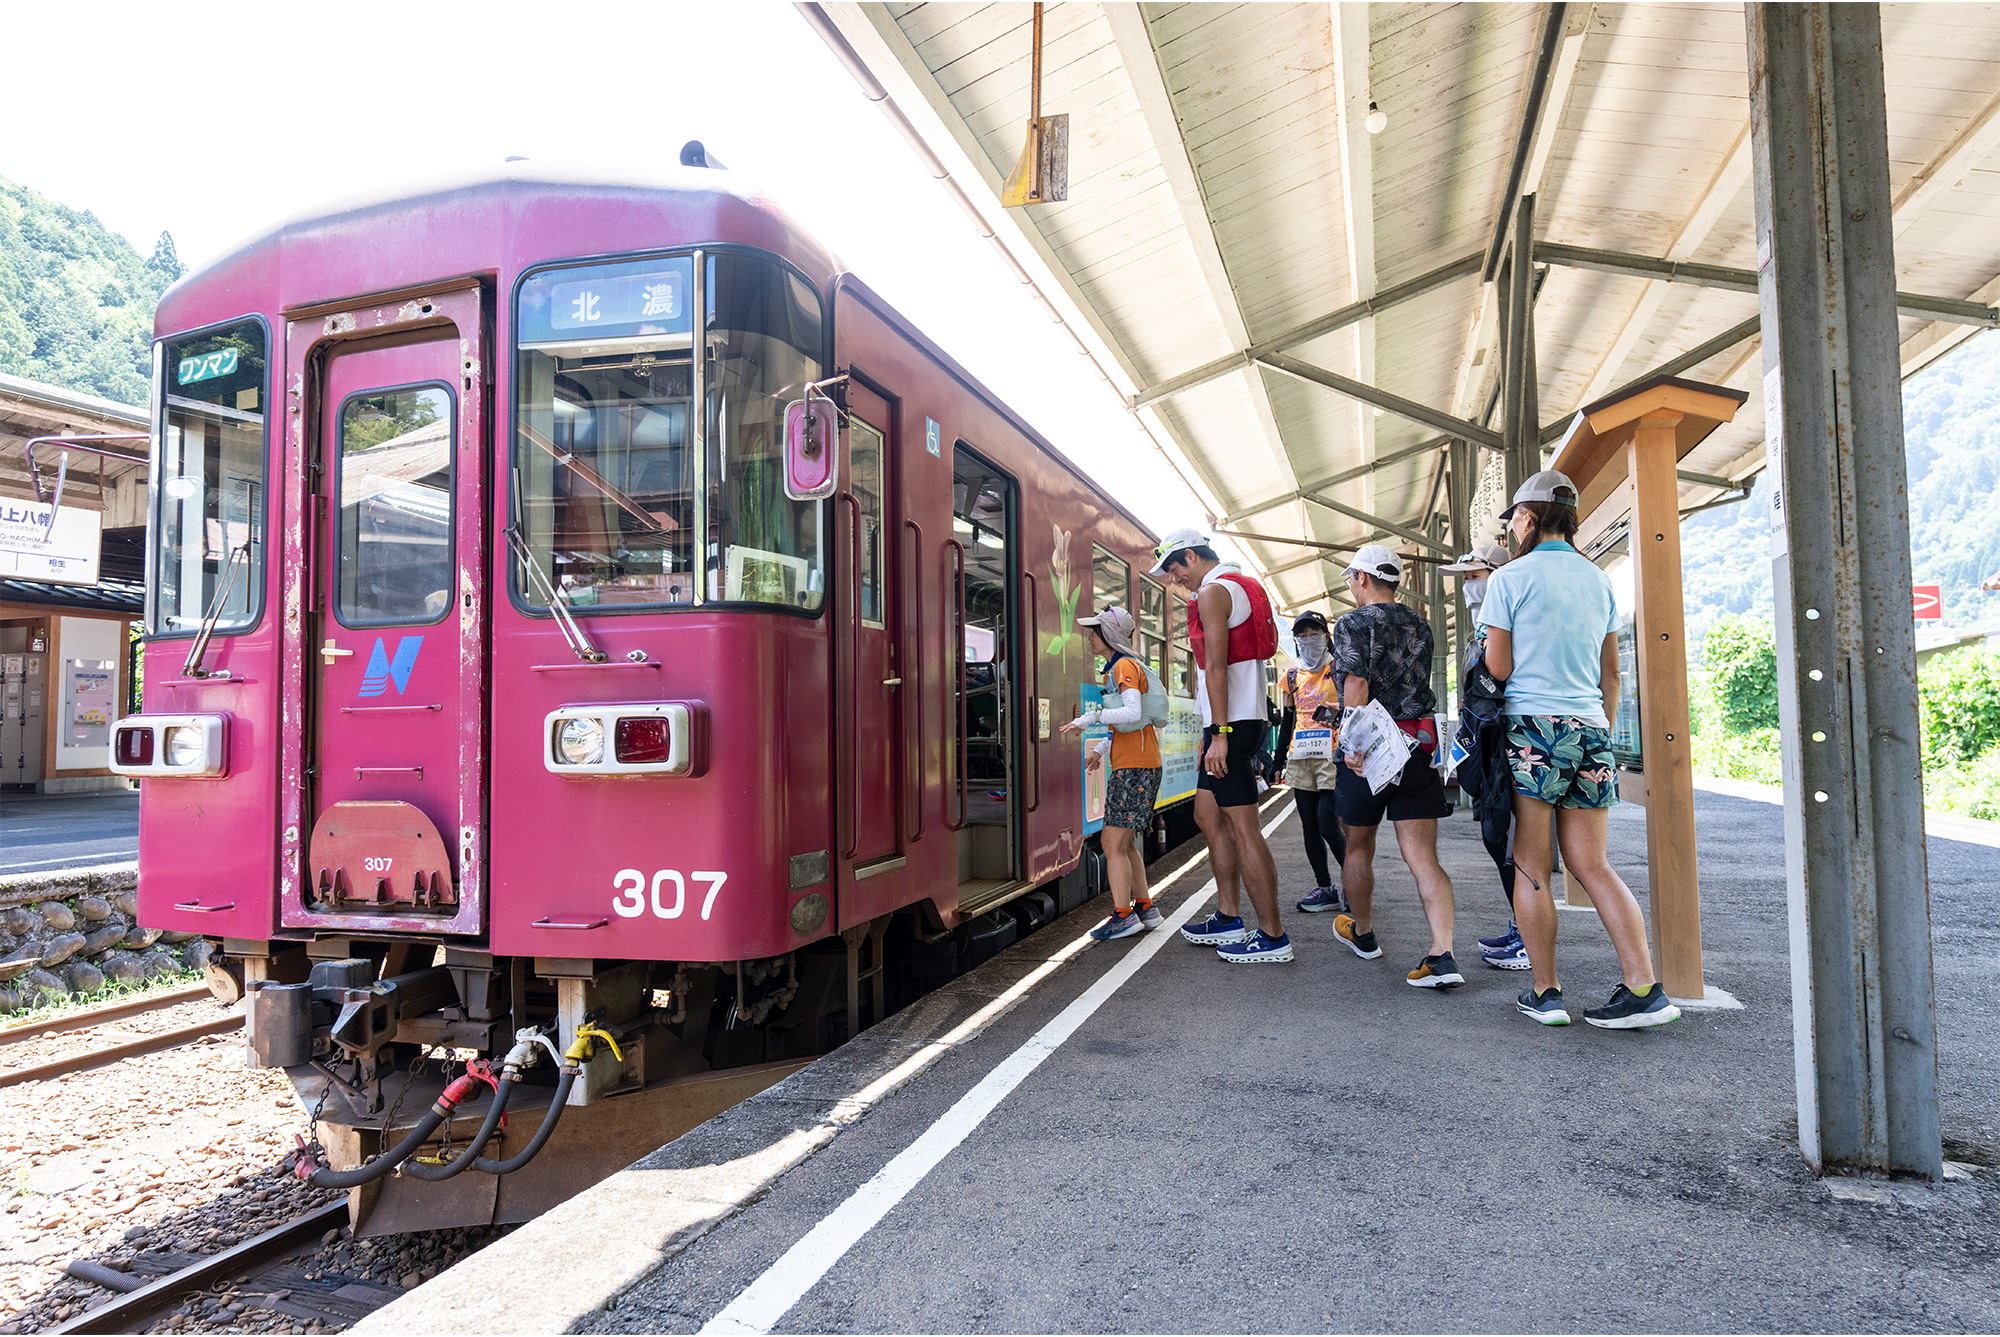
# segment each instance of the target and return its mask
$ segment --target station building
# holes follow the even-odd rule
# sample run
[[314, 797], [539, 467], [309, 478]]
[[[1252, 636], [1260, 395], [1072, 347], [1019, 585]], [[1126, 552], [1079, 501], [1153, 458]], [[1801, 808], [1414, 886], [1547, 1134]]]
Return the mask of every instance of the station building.
[[144, 440], [106, 443], [135, 456], [129, 463], [79, 452], [38, 445], [31, 468], [26, 447], [35, 437], [144, 434], [149, 424], [146, 410], [77, 391], [0, 373], [0, 793], [58, 793], [125, 788], [128, 782], [109, 771], [111, 725], [137, 705], [135, 628], [143, 619], [147, 475]]

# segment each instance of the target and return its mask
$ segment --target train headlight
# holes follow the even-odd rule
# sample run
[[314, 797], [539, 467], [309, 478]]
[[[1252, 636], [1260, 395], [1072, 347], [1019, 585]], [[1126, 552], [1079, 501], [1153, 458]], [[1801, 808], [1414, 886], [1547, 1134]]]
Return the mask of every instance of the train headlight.
[[166, 730], [166, 761], [169, 768], [175, 770], [185, 770], [199, 768], [204, 758], [202, 731], [196, 725], [176, 725]]
[[572, 717], [561, 722], [556, 728], [554, 742], [556, 756], [564, 765], [580, 767], [595, 767], [603, 762], [605, 753], [605, 731], [601, 721], [588, 717]]
[[543, 728], [544, 767], [550, 772], [576, 778], [592, 776], [697, 776], [704, 771], [706, 711], [698, 702], [583, 704], [561, 708], [547, 715]]
[[111, 752], [111, 769], [115, 774], [136, 777], [211, 778], [227, 773], [226, 714], [150, 715], [141, 714], [120, 719], [114, 727]]

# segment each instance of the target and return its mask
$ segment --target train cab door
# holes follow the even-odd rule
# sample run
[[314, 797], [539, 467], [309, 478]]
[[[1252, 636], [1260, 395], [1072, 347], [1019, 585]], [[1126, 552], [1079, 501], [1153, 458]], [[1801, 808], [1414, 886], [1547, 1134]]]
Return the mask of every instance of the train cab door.
[[296, 906], [288, 901], [286, 922], [317, 927], [467, 933], [483, 928], [479, 872], [485, 779], [484, 513], [485, 459], [478, 293], [454, 303], [459, 323], [324, 346], [311, 380], [317, 390], [304, 522], [310, 592], [303, 668], [307, 724], [303, 824], [309, 831]]
[[[841, 762], [836, 782], [841, 820], [840, 837], [846, 873], [842, 888], [849, 904], [842, 917], [875, 913], [873, 890], [887, 891], [905, 864], [903, 809], [905, 794], [903, 680], [906, 667], [899, 654], [901, 603], [894, 537], [899, 531], [898, 448], [893, 407], [881, 396], [852, 380], [847, 389], [845, 485], [836, 502], [839, 550], [847, 560], [837, 605], [836, 740]], [[872, 889], [867, 884], [878, 877], [885, 880]]]

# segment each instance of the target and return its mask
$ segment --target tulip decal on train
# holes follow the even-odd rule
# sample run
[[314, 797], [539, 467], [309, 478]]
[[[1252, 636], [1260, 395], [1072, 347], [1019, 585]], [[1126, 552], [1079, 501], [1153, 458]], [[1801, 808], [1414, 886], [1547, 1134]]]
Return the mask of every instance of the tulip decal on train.
[[1054, 543], [1050, 570], [1051, 580], [1059, 602], [1058, 630], [1045, 638], [1044, 653], [1051, 656], [1060, 655], [1066, 668], [1071, 648], [1081, 650], [1083, 645], [1081, 634], [1074, 627], [1074, 612], [1081, 589], [1080, 583], [1074, 580], [1071, 573], [1068, 552], [1071, 533], [1053, 525]]

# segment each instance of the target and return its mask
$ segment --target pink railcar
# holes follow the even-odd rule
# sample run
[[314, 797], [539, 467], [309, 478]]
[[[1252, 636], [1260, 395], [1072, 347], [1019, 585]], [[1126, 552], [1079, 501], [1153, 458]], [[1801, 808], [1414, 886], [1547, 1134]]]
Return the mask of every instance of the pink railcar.
[[[1143, 653], [1184, 697], [1187, 654], [1166, 593], [1145, 578], [1153, 536], [762, 197], [717, 171], [689, 168], [640, 182], [513, 163], [500, 171], [333, 206], [272, 227], [176, 284], [159, 306], [146, 712], [119, 724], [115, 757], [142, 785], [140, 907], [146, 924], [212, 938], [211, 980], [249, 995], [252, 1061], [285, 1067], [315, 1106], [334, 1163], [367, 1159], [441, 1088], [434, 1065], [507, 1055], [523, 1030], [543, 1030], [566, 1052], [593, 1028], [615, 1039], [581, 1060], [564, 1120], [537, 1175], [493, 1177], [483, 1189], [361, 1195], [378, 1229], [522, 1217], [739, 1097], [1094, 890], [1091, 805], [1077, 743], [1057, 732], [1098, 670], [1072, 625], [1085, 606], [1113, 598], [1141, 616]], [[1177, 702], [1161, 828], [1180, 830], [1193, 777], [1190, 711]], [[543, 1121], [554, 1065], [522, 1073], [514, 1116], [490, 1146], [512, 1151]], [[817, 438], [786, 423], [836, 405], [830, 494], [800, 489]]]

